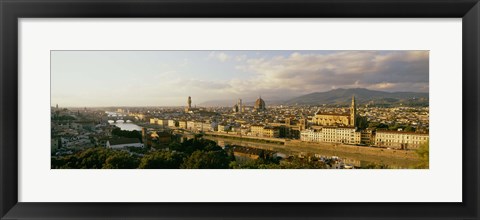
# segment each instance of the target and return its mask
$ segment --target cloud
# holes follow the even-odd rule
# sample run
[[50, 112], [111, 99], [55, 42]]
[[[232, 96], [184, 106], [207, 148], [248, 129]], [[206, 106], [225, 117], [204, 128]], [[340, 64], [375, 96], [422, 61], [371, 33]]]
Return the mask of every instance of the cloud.
[[[313, 92], [327, 91], [338, 88], [364, 88], [385, 91], [413, 91], [428, 92], [428, 62], [429, 56], [428, 51], [340, 51], [322, 54], [305, 52], [296, 52], [285, 55], [269, 57], [249, 58], [245, 55], [229, 56], [222, 52], [211, 52], [208, 57], [223, 62], [227, 60], [241, 60], [234, 68], [246, 74], [240, 74], [241, 78], [220, 79], [210, 78], [184, 78], [181, 73], [176, 77], [163, 77], [161, 85], [166, 89], [167, 85], [171, 95], [180, 95], [180, 91], [185, 91], [190, 94], [198, 96], [197, 101], [224, 98], [254, 98], [260, 96], [267, 98], [285, 99]], [[152, 93], [156, 89], [152, 88]]]
[[235, 60], [238, 62], [241, 62], [246, 60], [247, 58], [247, 56], [245, 55], [237, 55], [239, 56], [235, 56]]
[[365, 88], [373, 90], [394, 91], [413, 91], [428, 92], [429, 88], [428, 84], [424, 83], [395, 83], [383, 82], [381, 83], [373, 84], [366, 86], [365, 87]]
[[236, 66], [238, 70], [254, 73], [254, 77], [246, 80], [239, 81], [232, 80], [232, 90], [241, 93], [249, 90], [268, 91], [273, 94], [278, 94], [279, 91], [288, 91], [293, 94], [303, 94], [311, 92], [325, 91], [335, 88], [353, 88], [360, 87], [388, 91], [419, 91], [428, 92], [429, 56], [429, 51], [340, 51], [322, 54], [305, 52], [295, 52], [288, 55], [265, 58], [247, 59], [244, 65]]
[[212, 90], [216, 91], [228, 88], [231, 86], [227, 83], [219, 81], [214, 81], [195, 79], [188, 79], [186, 80], [181, 80], [179, 84], [184, 87], [197, 88], [204, 90]]
[[225, 53], [223, 52], [218, 52], [214, 51], [209, 54], [208, 59], [214, 59], [219, 61], [224, 62], [228, 61], [231, 57]]
[[[91, 106], [96, 105], [183, 105], [187, 96], [195, 97], [195, 103], [211, 100], [243, 98], [245, 100], [253, 99], [261, 95], [266, 99], [285, 99], [313, 92], [319, 92], [339, 88], [364, 88], [387, 91], [412, 91], [429, 92], [429, 51], [300, 51], [296, 52], [280, 51], [244, 51], [240, 52], [230, 51], [197, 52], [181, 54], [172, 53], [167, 51], [151, 56], [141, 55], [146, 52], [114, 53], [107, 56], [102, 52], [88, 53], [82, 52], [75, 56], [66, 57], [70, 52], [61, 56], [56, 54], [52, 68], [52, 101], [64, 106], [69, 105]], [[89, 85], [90, 89], [85, 90], [83, 85]]]

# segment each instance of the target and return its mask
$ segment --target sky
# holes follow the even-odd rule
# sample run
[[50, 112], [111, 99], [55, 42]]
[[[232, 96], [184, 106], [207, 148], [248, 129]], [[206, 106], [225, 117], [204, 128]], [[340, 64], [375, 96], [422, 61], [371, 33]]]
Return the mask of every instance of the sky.
[[215, 100], [232, 100], [232, 105], [239, 97], [246, 101], [254, 100], [260, 96], [266, 100], [283, 100], [314, 92], [322, 92], [340, 88], [362, 88], [391, 92], [396, 91], [429, 92], [429, 51], [423, 51], [51, 51], [51, 104], [68, 107], [135, 106], [185, 106], [187, 97], [191, 95], [193, 105], [200, 105], [204, 102]]

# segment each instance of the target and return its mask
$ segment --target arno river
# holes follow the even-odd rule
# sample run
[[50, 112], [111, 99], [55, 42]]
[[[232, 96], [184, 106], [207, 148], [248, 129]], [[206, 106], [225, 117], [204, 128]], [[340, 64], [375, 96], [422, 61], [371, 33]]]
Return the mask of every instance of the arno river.
[[[311, 153], [318, 154], [329, 157], [332, 156], [338, 156], [353, 164], [357, 165], [369, 163], [382, 163], [388, 165], [392, 168], [406, 168], [417, 162], [410, 159], [391, 158], [389, 157], [382, 157], [343, 152], [336, 152], [327, 150], [323, 150], [316, 147], [302, 147], [302, 148], [287, 146], [279, 144], [267, 143], [261, 143], [252, 141], [244, 140], [237, 140], [217, 137], [205, 136], [204, 138], [212, 140], [216, 142], [221, 146], [225, 146], [227, 144], [244, 146], [265, 149], [271, 150], [288, 154]], [[120, 122], [114, 123], [110, 122], [110, 124], [114, 125], [124, 130], [130, 130], [128, 131], [136, 130], [141, 131], [142, 127], [130, 122]]]
[[127, 130], [130, 131], [134, 130], [141, 131], [142, 127], [139, 126], [133, 123], [129, 122], [123, 122], [111, 123], [111, 122], [109, 123], [118, 127], [123, 130]]
[[260, 143], [252, 141], [244, 140], [238, 140], [226, 138], [207, 136], [203, 137], [217, 142], [220, 146], [224, 146], [228, 144], [233, 145], [237, 145], [258, 148], [275, 151], [287, 154], [295, 155], [302, 154], [316, 154], [328, 157], [337, 156], [341, 158], [346, 162], [350, 164], [354, 164], [356, 166], [361, 166], [372, 163], [388, 165], [391, 168], [399, 168], [401, 169], [410, 167], [418, 163], [418, 161], [414, 159], [410, 158], [405, 158], [391, 157], [387, 155], [369, 155], [358, 153], [353, 152], [337, 151], [328, 150], [321, 147], [315, 146], [307, 146], [303, 147], [289, 146], [280, 144], [268, 143]]

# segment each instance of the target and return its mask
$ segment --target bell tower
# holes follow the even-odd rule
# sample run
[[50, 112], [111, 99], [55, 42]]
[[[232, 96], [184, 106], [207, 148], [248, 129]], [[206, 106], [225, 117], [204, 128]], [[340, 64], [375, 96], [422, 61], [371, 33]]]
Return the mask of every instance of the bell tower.
[[357, 118], [356, 107], [355, 97], [356, 96], [352, 95], [352, 98], [350, 110], [350, 126], [351, 126], [355, 127], [356, 125], [356, 116]]

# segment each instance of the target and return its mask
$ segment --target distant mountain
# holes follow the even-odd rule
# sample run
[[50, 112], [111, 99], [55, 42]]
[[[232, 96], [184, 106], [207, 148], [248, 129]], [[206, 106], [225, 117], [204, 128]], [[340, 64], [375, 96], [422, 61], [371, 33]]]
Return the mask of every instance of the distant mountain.
[[[428, 106], [429, 100], [429, 93], [405, 92], [389, 92], [370, 90], [362, 88], [354, 88], [352, 89], [336, 89], [325, 92], [318, 92], [312, 93], [289, 99], [283, 100], [277, 97], [265, 99], [267, 105], [281, 105], [279, 104], [293, 105], [350, 105], [352, 95], [354, 95], [358, 104], [362, 104], [385, 105], [389, 106], [393, 105], [420, 106]], [[233, 99], [229, 100], [210, 100], [199, 104], [198, 106], [211, 107], [230, 107], [236, 104], [237, 99]], [[255, 99], [248, 98], [243, 100], [243, 104], [250, 106], [254, 106]]]
[[429, 95], [428, 93], [406, 92], [387, 92], [364, 89], [365, 88], [354, 88], [352, 89], [336, 89], [325, 92], [317, 92], [304, 95], [285, 101], [285, 104], [294, 105], [294, 104], [305, 105], [346, 105], [350, 104], [352, 95], [354, 95], [358, 104], [392, 105], [400, 104], [410, 106], [428, 106]]

